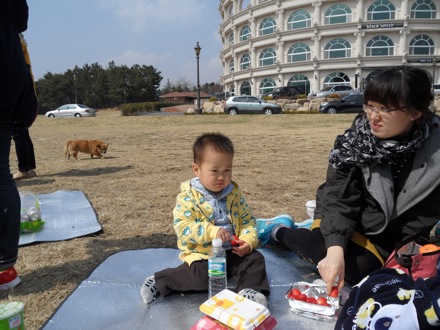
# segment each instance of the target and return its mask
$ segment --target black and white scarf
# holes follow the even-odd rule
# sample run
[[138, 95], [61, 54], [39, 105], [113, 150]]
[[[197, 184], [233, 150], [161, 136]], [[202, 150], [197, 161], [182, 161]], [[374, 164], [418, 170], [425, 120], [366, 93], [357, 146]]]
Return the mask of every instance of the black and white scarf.
[[353, 127], [345, 131], [343, 135], [337, 136], [333, 149], [330, 154], [329, 158], [329, 162], [336, 170], [346, 165], [352, 165], [365, 166], [372, 163], [387, 163], [393, 167], [405, 162], [416, 150], [420, 148], [431, 133], [428, 123], [423, 118], [419, 125], [415, 125], [411, 131], [404, 139], [398, 140], [382, 140], [374, 136], [371, 132], [371, 128], [367, 116], [363, 116], [356, 119]]

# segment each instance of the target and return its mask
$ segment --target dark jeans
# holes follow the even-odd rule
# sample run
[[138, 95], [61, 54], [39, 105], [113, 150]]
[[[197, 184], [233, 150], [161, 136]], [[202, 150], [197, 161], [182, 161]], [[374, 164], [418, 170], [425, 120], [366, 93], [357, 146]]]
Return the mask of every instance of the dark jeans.
[[10, 267], [14, 265], [16, 261], [18, 253], [18, 247], [20, 231], [20, 197], [15, 183], [10, 172], [9, 161], [9, 157], [11, 145], [11, 139], [13, 128], [13, 124], [0, 124], [0, 271]]
[[[326, 256], [327, 251], [324, 238], [319, 228], [312, 230], [301, 228], [279, 228], [276, 234], [276, 239], [282, 244], [290, 250], [296, 253], [299, 258], [311, 263], [316, 264]], [[353, 242], [351, 240], [347, 246], [345, 254], [345, 281], [352, 285], [356, 284], [367, 275], [376, 270], [381, 268], [382, 264], [374, 254]]]
[[15, 144], [15, 148], [18, 161], [18, 168], [20, 172], [27, 172], [36, 168], [36, 164], [33, 144], [29, 134], [29, 130], [26, 128], [18, 126], [14, 128], [12, 136]]
[[[190, 267], [186, 262], [175, 268], [170, 268], [154, 273], [156, 285], [161, 295], [165, 296], [175, 291], [181, 292], [190, 291], [208, 291], [208, 260], [193, 261]], [[237, 282], [236, 293], [243, 289], [250, 288], [262, 293], [266, 296], [270, 294], [270, 289], [266, 274], [265, 263], [264, 256], [258, 251], [255, 250], [246, 256], [240, 257], [227, 250], [227, 278], [238, 275], [238, 280]]]

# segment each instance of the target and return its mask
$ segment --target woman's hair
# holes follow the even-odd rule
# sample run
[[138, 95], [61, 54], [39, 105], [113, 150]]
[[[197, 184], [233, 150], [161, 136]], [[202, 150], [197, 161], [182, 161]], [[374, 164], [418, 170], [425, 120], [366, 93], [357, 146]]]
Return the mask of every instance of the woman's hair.
[[390, 108], [404, 107], [410, 111], [419, 110], [425, 117], [431, 113], [431, 105], [433, 98], [431, 87], [431, 83], [428, 74], [425, 70], [417, 68], [404, 66], [405, 67], [397, 67], [384, 71], [372, 80], [368, 84], [364, 92], [364, 102], [366, 105], [368, 101], [372, 101], [380, 103]]
[[234, 156], [234, 149], [232, 141], [224, 135], [220, 133], [205, 133], [198, 137], [195, 141], [193, 145], [193, 151], [194, 163], [199, 164], [202, 162], [204, 153], [207, 147], [212, 147], [216, 151], [225, 153], [229, 155]]

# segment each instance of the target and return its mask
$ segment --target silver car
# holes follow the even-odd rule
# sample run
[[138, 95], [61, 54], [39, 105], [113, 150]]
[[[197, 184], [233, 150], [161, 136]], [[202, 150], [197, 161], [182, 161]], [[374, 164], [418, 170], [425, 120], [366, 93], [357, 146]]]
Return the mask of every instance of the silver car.
[[55, 110], [52, 110], [45, 113], [46, 118], [47, 117], [92, 117], [96, 116], [96, 110], [85, 105], [81, 104], [67, 104], [60, 107]]
[[283, 112], [280, 106], [274, 103], [266, 102], [255, 96], [242, 95], [240, 96], [235, 96], [229, 97], [225, 103], [224, 108], [224, 112], [231, 115], [242, 114], [264, 114], [268, 115], [273, 114], [277, 114]]
[[308, 95], [309, 100], [310, 99], [317, 98], [325, 98], [333, 94], [337, 94], [341, 97], [348, 95], [354, 92], [354, 90], [352, 86], [346, 85], [332, 85], [334, 86], [329, 86], [324, 88], [320, 91], [316, 93], [312, 93]]

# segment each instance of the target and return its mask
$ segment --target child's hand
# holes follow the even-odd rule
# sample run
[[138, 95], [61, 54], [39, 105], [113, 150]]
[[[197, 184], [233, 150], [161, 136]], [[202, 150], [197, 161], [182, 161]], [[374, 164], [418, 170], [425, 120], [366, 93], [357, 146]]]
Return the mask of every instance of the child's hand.
[[222, 228], [221, 227], [217, 233], [216, 238], [218, 238], [222, 239], [223, 243], [225, 241], [229, 241], [231, 237], [229, 233], [229, 232]]
[[239, 239], [235, 241], [237, 242], [239, 246], [233, 246], [232, 251], [232, 253], [234, 253], [241, 257], [250, 253], [251, 252], [251, 248], [249, 244], [246, 242], [242, 240]]

